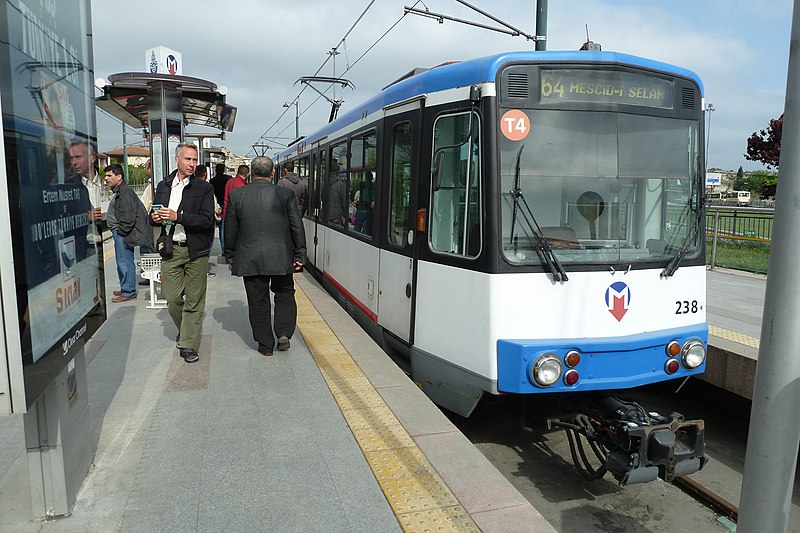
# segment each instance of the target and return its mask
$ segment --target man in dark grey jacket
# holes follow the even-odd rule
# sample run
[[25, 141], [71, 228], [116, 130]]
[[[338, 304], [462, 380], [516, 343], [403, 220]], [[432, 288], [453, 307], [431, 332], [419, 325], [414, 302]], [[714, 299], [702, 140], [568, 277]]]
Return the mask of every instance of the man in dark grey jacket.
[[291, 189], [294, 193], [296, 197], [301, 218], [305, 215], [307, 201], [306, 200], [306, 186], [295, 171], [293, 162], [287, 162], [283, 167], [283, 176], [278, 180], [277, 185], [280, 187]]
[[[306, 251], [305, 235], [295, 195], [291, 190], [278, 187], [272, 183], [274, 175], [274, 163], [269, 157], [260, 156], [252, 160], [251, 167], [252, 182], [245, 186], [234, 189], [229, 194], [225, 220], [225, 256], [231, 264], [231, 274], [243, 277], [248, 303], [250, 321], [254, 339], [258, 344], [258, 351], [266, 356], [271, 356], [275, 345], [274, 335], [278, 337], [277, 350], [288, 350], [296, 325], [297, 310], [294, 295], [293, 273], [302, 269]], [[273, 333], [269, 290], [274, 293], [275, 304], [274, 333]]]
[[113, 293], [115, 297], [110, 301], [117, 303], [133, 300], [137, 298], [136, 270], [134, 260], [134, 247], [146, 242], [147, 235], [152, 234], [148, 224], [148, 215], [140, 199], [125, 181], [122, 166], [113, 164], [104, 168], [105, 183], [113, 190], [113, 195], [107, 210], [107, 223], [114, 239], [115, 255], [120, 283], [120, 290]]

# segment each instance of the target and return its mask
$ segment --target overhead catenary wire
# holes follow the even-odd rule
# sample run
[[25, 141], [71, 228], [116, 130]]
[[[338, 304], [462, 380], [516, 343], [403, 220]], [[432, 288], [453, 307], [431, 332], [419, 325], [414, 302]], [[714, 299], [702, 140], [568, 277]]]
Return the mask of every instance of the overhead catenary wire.
[[[332, 50], [334, 54], [359, 23], [374, 4], [376, 0], [371, 0], [359, 16]], [[287, 107], [279, 116], [271, 126], [261, 135], [256, 143], [267, 140], [266, 137], [270, 130], [275, 127], [288, 111]], [[318, 75], [333, 56], [332, 54], [329, 54], [314, 74], [314, 76]], [[305, 84], [296, 97], [291, 101], [290, 105], [293, 105], [308, 88]], [[321, 97], [317, 97], [310, 105], [314, 105]], [[299, 116], [300, 116], [312, 106], [307, 106]], [[278, 133], [279, 137], [287, 128], [286, 127]]]
[[[347, 73], [354, 67], [384, 38], [408, 15], [404, 12], [382, 35], [359, 56], [352, 64], [348, 64], [342, 75]], [[292, 124], [286, 126], [273, 137], [268, 137], [269, 132], [278, 125], [279, 121], [284, 117], [289, 110], [288, 106], [258, 139], [253, 145], [263, 142], [267, 142], [282, 135]], [[363, 18], [375, 2], [375, 0], [371, 0], [370, 2], [333, 49], [334, 53], [341, 46]], [[302, 116], [318, 102], [323, 96], [319, 95], [307, 106], [298, 115]], [[314, 74], [314, 76], [318, 75], [334, 55], [329, 54]], [[309, 86], [305, 85], [291, 102], [291, 105], [298, 100]], [[425, 5], [422, 0], [418, 0], [414, 3], [414, 7], [421, 3]], [[331, 87], [322, 92], [327, 93]], [[252, 146], [250, 151], [256, 152]]]

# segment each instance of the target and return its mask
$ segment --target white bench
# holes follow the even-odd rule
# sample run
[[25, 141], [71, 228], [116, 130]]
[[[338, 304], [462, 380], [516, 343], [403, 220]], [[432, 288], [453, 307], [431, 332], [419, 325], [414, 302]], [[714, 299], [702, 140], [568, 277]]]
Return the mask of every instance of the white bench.
[[160, 309], [167, 308], [167, 301], [164, 299], [158, 299], [156, 293], [157, 285], [161, 285], [161, 256], [156, 253], [151, 254], [143, 254], [141, 257], [141, 266], [142, 270], [141, 277], [150, 281], [150, 305], [147, 306], [148, 309]]

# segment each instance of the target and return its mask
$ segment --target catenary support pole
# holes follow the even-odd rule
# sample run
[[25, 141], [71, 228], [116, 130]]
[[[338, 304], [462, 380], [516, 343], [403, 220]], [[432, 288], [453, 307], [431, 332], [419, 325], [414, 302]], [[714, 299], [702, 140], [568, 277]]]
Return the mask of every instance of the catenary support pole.
[[128, 165], [128, 150], [126, 130], [126, 125], [124, 121], [122, 123], [122, 129], [123, 151], [123, 166], [125, 179], [128, 180], [130, 179]]
[[776, 200], [773, 237], [770, 255], [757, 370], [756, 375], [737, 530], [741, 533], [769, 532], [774, 533], [787, 531], [800, 435], [800, 339], [800, 300], [797, 281], [800, 269], [797, 259], [800, 255], [800, 233], [794, 230], [800, 226], [800, 145], [800, 11], [800, 0], [794, 1], [779, 172], [780, 180], [780, 194]]
[[[548, 0], [537, 0], [536, 25], [536, 30], [535, 32], [536, 36], [542, 36], [547, 37], [548, 2]], [[535, 51], [543, 51], [547, 49], [547, 40], [537, 40], [535, 44]]]

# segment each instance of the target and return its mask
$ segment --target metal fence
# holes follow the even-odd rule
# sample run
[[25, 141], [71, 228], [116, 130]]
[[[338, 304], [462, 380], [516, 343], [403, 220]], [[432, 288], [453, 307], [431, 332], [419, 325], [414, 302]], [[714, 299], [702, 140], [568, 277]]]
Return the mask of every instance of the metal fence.
[[706, 237], [711, 239], [711, 255], [710, 264], [712, 269], [716, 264], [716, 257], [717, 245], [720, 240], [726, 240], [741, 242], [760, 243], [770, 245], [772, 236], [774, 208], [736, 207], [712, 206], [707, 209], [706, 216]]

